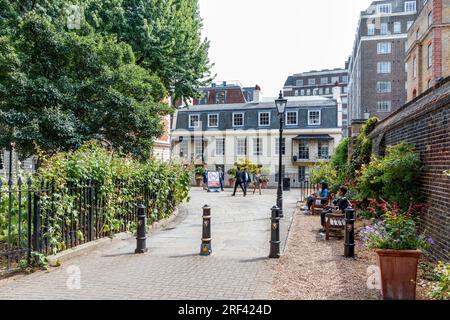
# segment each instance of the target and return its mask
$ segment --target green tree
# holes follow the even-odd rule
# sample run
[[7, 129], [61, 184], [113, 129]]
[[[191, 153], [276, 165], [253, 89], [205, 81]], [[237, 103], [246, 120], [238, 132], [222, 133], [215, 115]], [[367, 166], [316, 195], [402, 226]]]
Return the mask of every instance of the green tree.
[[32, 11], [19, 18], [20, 24], [0, 39], [0, 142], [4, 145], [9, 141], [15, 141], [19, 152], [24, 157], [35, 153], [35, 143], [50, 154], [60, 150], [76, 149], [84, 142], [93, 138], [106, 141], [115, 148], [142, 157], [149, 157], [153, 139], [163, 133], [159, 117], [171, 111], [170, 107], [160, 103], [166, 94], [164, 87], [158, 77], [147, 70], [135, 64], [135, 57], [130, 46], [111, 37], [94, 33], [80, 34], [75, 32], [61, 31], [49, 18]]
[[175, 99], [199, 96], [194, 87], [206, 84], [211, 81], [210, 72], [210, 65], [208, 55], [209, 41], [201, 37], [202, 20], [199, 14], [198, 0], [85, 0], [86, 6], [85, 13], [87, 22], [95, 29], [105, 34], [114, 34], [119, 40], [130, 44], [136, 54], [137, 64], [157, 74], [161, 79], [167, 90], [173, 91], [172, 95]]

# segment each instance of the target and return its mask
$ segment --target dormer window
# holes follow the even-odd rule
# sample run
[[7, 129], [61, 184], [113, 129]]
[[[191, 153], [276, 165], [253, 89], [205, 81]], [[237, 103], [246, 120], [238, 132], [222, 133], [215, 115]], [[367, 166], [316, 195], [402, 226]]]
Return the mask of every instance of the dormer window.
[[408, 12], [416, 12], [416, 1], [406, 1], [404, 4], [404, 8], [405, 10], [403, 11]]
[[393, 11], [392, 10], [391, 4], [380, 4], [378, 5], [377, 6], [377, 14], [389, 14]]
[[215, 103], [218, 104], [225, 104], [226, 102], [226, 92], [224, 91], [218, 91], [216, 92], [216, 96]]

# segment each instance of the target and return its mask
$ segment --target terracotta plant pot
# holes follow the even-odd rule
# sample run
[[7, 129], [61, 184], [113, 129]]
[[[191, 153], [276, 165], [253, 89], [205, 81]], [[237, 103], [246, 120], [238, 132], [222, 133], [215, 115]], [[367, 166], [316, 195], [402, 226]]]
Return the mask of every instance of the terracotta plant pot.
[[262, 183], [261, 181], [261, 188], [266, 189], [268, 185], [268, 182], [267, 181], [263, 181]]
[[228, 179], [229, 187], [234, 187], [235, 181], [235, 179]]
[[416, 294], [416, 282], [418, 261], [421, 255], [421, 250], [389, 250], [377, 249], [376, 252], [378, 255], [378, 262], [381, 274], [381, 289], [384, 300], [415, 300]]
[[196, 182], [197, 186], [201, 186], [201, 185], [203, 181], [203, 179], [201, 178], [196, 178]]
[[360, 204], [360, 201], [354, 200], [350, 200], [350, 202], [352, 206], [354, 209], [358, 209]]

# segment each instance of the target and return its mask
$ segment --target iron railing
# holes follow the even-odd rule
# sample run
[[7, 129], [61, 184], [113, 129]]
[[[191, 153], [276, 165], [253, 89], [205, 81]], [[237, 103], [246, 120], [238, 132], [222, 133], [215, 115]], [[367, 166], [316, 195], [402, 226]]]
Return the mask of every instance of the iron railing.
[[[51, 181], [32, 181], [30, 177], [26, 182], [19, 177], [16, 182], [9, 180], [6, 184], [0, 179], [0, 271], [14, 269], [22, 259], [30, 259], [32, 252], [37, 252], [47, 255], [91, 241], [112, 235], [109, 228], [105, 229], [105, 225], [110, 221], [111, 215], [106, 198], [101, 186], [92, 183], [90, 179], [66, 185], [63, 189], [58, 189]], [[128, 181], [114, 181], [115, 193], [120, 194], [121, 189], [127, 188], [127, 196], [117, 200], [118, 208], [115, 218], [119, 226], [119, 232], [130, 231], [134, 228], [137, 217], [137, 204], [144, 204], [147, 209], [147, 216], [154, 220], [160, 218], [154, 216], [156, 210], [155, 206], [157, 195], [149, 189], [148, 185], [139, 185], [133, 184]]]

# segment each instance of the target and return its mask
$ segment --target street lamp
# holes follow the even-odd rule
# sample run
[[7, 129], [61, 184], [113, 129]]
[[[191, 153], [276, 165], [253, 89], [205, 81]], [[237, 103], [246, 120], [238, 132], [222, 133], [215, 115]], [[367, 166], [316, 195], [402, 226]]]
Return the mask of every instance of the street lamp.
[[283, 217], [283, 210], [282, 187], [281, 181], [282, 177], [282, 140], [283, 128], [284, 116], [287, 103], [287, 99], [284, 99], [282, 92], [280, 89], [279, 97], [275, 100], [275, 104], [277, 109], [280, 120], [279, 135], [279, 159], [278, 178], [277, 201], [277, 206], [279, 209], [280, 217]]
[[367, 120], [370, 118], [370, 113], [368, 109], [366, 107], [364, 114], [364, 119]]

